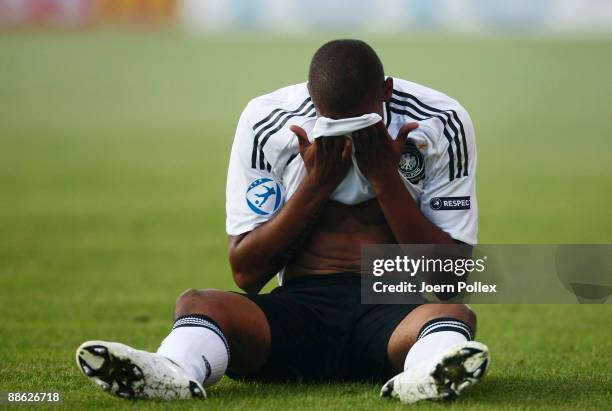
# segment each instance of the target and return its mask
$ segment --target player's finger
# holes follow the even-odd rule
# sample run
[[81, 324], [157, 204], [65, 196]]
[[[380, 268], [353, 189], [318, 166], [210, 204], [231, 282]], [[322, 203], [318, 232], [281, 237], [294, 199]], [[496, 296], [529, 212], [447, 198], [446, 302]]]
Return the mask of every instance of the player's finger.
[[415, 122], [410, 122], [412, 123], [407, 123], [402, 126], [399, 131], [397, 136], [396, 141], [399, 141], [405, 144], [409, 133], [419, 127], [419, 124]]
[[362, 140], [361, 131], [359, 130], [357, 131], [356, 131], [351, 134], [352, 142], [353, 145], [356, 153], [360, 153], [362, 148]]
[[323, 155], [324, 151], [324, 139], [323, 137], [319, 137], [314, 140], [314, 143], [316, 147], [315, 154], [317, 157]]
[[353, 143], [351, 138], [346, 137], [344, 140], [344, 144], [342, 154], [342, 160], [345, 161], [349, 160], [351, 156]]
[[419, 123], [413, 123], [407, 123], [403, 125], [397, 133], [397, 137], [399, 138], [403, 138], [407, 137], [410, 132], [419, 128]]
[[311, 143], [310, 143], [306, 132], [300, 127], [296, 125], [291, 125], [290, 130], [297, 136], [300, 150], [301, 154], [302, 153], [306, 150]]
[[372, 127], [380, 137], [390, 137], [388, 131], [386, 127], [382, 121], [381, 121], [372, 126]]
[[335, 159], [337, 158], [336, 154], [337, 154], [336, 148], [337, 144], [336, 145], [338, 137], [333, 136], [335, 137], [329, 137], [325, 140], [327, 140], [327, 153], [331, 158]]
[[322, 153], [325, 159], [327, 156], [330, 151], [330, 146], [331, 138], [329, 137], [320, 137], [319, 139], [322, 141], [321, 144]]
[[362, 139], [362, 148], [366, 149], [369, 147], [371, 148], [373, 144], [377, 143], [376, 142], [375, 138], [377, 137], [373, 127], [369, 126], [361, 131], [363, 136]]
[[382, 124], [382, 122], [374, 125], [370, 126], [365, 129], [368, 136], [368, 139], [370, 143], [371, 144], [376, 142], [376, 139], [381, 139], [385, 137], [385, 131], [387, 130], [382, 130], [382, 131], [378, 128], [377, 124]]
[[345, 140], [348, 138], [345, 136], [339, 136], [335, 138], [334, 143], [334, 158], [338, 158], [342, 156], [343, 149], [345, 144]]

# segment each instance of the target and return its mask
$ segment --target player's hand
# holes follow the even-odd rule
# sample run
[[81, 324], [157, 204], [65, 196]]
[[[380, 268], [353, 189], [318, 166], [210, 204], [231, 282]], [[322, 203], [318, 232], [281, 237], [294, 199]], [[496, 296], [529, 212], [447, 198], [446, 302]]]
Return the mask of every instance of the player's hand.
[[300, 154], [303, 160], [311, 183], [320, 189], [326, 191], [331, 194], [346, 175], [351, 165], [351, 161], [352, 145], [351, 140], [344, 136], [317, 138], [311, 143], [308, 138], [307, 133], [299, 126], [294, 125], [289, 128], [296, 136], [299, 142]]
[[392, 139], [383, 123], [379, 123], [353, 133], [352, 139], [355, 147], [355, 155], [359, 168], [362, 173], [375, 188], [378, 185], [382, 184], [390, 178], [398, 173], [398, 163], [406, 145], [408, 134], [412, 131], [418, 128], [418, 123], [413, 122], [404, 124], [400, 129], [395, 140]]

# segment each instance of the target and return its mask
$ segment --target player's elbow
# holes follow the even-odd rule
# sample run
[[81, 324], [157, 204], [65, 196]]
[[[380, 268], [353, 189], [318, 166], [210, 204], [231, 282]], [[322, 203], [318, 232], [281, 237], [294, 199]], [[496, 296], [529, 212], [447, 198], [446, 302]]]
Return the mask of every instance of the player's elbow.
[[253, 273], [248, 273], [241, 271], [237, 271], [233, 270], [233, 278], [235, 283], [240, 289], [249, 294], [256, 294], [260, 291], [263, 286], [257, 281]]
[[242, 290], [250, 294], [257, 294], [263, 287], [265, 283], [262, 278], [265, 274], [258, 270], [257, 264], [234, 253], [230, 252], [230, 263], [233, 279], [236, 285]]
[[261, 267], [261, 258], [258, 258], [253, 251], [248, 251], [248, 248], [241, 247], [241, 243], [245, 235], [237, 237], [230, 237], [229, 248], [229, 261], [234, 281], [239, 288], [248, 293], [257, 293], [264, 287], [266, 280], [266, 267]]
[[235, 283], [240, 289], [248, 293], [252, 293], [254, 286], [254, 282], [252, 281], [253, 275], [244, 269], [239, 257], [236, 252], [232, 252], [235, 250], [230, 249], [229, 259], [230, 265], [232, 272], [232, 276]]
[[230, 251], [229, 261], [232, 272], [233, 279], [236, 285], [242, 290], [248, 293], [258, 293], [262, 287], [258, 283], [257, 279], [259, 274], [252, 269], [247, 269], [251, 265], [241, 259], [240, 256], [235, 253]]

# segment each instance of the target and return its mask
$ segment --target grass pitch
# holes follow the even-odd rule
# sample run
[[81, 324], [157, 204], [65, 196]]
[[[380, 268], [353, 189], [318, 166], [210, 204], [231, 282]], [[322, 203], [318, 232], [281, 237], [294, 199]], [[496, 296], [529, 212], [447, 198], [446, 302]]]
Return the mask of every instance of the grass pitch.
[[[224, 225], [224, 188], [227, 162], [235, 122], [249, 98], [305, 79], [309, 58], [324, 38], [301, 40], [229, 39], [196, 40], [176, 34], [132, 35], [105, 32], [84, 34], [18, 34], [0, 36], [0, 221], [0, 391], [60, 391], [65, 399], [61, 408], [140, 409], [404, 409], [398, 402], [379, 400], [377, 384], [246, 384], [225, 380], [210, 390], [208, 402], [130, 403], [103, 394], [81, 376], [74, 362], [74, 350], [85, 339], [117, 340], [152, 351], [169, 330], [174, 300], [187, 287], [234, 289], [227, 264]], [[367, 38], [379, 52], [388, 73], [435, 87], [460, 100], [472, 114], [478, 137], [478, 191], [481, 214], [481, 243], [612, 242], [612, 224], [608, 205], [612, 200], [612, 185], [610, 108], [612, 104], [612, 42], [588, 40], [480, 39], [417, 38], [393, 41]], [[420, 403], [413, 409], [491, 410], [612, 409], [612, 306], [475, 306], [479, 316], [479, 338], [491, 347], [493, 361], [489, 376], [468, 395], [451, 404]]]

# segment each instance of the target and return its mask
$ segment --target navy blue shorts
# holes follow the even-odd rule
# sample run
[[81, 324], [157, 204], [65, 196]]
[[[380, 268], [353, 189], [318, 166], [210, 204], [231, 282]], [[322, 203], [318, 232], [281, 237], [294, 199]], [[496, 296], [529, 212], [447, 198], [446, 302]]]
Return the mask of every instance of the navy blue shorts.
[[392, 333], [405, 316], [419, 305], [368, 305], [360, 303], [360, 274], [352, 273], [336, 273], [338, 274], [309, 276], [289, 279], [268, 294], [245, 295], [259, 306], [267, 317], [271, 330], [271, 352], [266, 362], [256, 374], [247, 376], [229, 375], [234, 378], [265, 380], [366, 380], [383, 381], [393, 376], [387, 353], [387, 346]]

